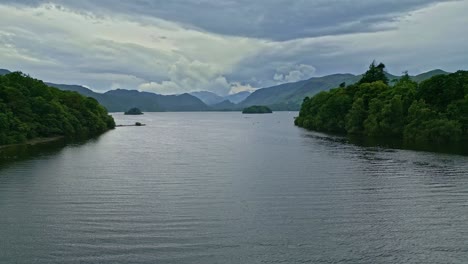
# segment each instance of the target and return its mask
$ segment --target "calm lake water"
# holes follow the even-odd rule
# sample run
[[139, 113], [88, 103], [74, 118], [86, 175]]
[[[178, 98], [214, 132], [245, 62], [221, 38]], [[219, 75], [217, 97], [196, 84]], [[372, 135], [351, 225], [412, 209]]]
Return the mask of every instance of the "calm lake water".
[[293, 118], [297, 113], [278, 112], [271, 115], [242, 115], [238, 113], [149, 113], [142, 116], [114, 115], [118, 124], [147, 123], [146, 127], [122, 127], [87, 142], [70, 144], [62, 142], [41, 146], [21, 148], [16, 152], [1, 152], [4, 161], [0, 165], [0, 263], [468, 263], [468, 157], [455, 155], [356, 146], [336, 137], [306, 131], [293, 126]]

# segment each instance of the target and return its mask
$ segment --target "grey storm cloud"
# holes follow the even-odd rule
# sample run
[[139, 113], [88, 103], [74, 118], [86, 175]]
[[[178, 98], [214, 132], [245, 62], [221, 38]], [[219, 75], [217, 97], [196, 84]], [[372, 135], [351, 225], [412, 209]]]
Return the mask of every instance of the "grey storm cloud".
[[[219, 34], [279, 40], [287, 40], [299, 38], [356, 33], [361, 32], [373, 32], [383, 30], [378, 25], [386, 22], [390, 22], [398, 18], [401, 14], [421, 8], [431, 4], [443, 2], [434, 0], [408, 0], [404, 1], [388, 0], [377, 1], [373, 0], [350, 1], [344, 0], [255, 0], [146, 0], [123, 1], [115, 0], [82, 0], [78, 1], [62, 0], [57, 0], [52, 2], [81, 10], [90, 10], [104, 12], [118, 12], [133, 15], [148, 15], [184, 24], [188, 27], [193, 27]], [[51, 2], [50, 0], [4, 0], [0, 3], [35, 5]]]
[[465, 51], [468, 38], [462, 25], [468, 25], [468, 1], [433, 1], [427, 0], [383, 1], [283, 0], [173, 0], [157, 1], [141, 0], [127, 1], [105, 0], [96, 1], [36, 0], [0, 0], [0, 68], [20, 70], [47, 81], [85, 85], [101, 91], [117, 88], [137, 89], [167, 94], [204, 90], [212, 91], [221, 95], [334, 73], [362, 73], [373, 59], [386, 63], [390, 72], [398, 74], [406, 69], [413, 74], [436, 68], [452, 71], [467, 68], [468, 55]]

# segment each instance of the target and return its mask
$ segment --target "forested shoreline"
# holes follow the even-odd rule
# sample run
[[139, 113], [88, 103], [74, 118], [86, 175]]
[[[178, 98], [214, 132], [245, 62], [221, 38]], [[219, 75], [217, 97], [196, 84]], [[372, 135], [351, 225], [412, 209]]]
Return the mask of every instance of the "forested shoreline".
[[75, 92], [64, 91], [48, 86], [41, 81], [32, 78], [20, 72], [16, 72], [0, 76], [0, 145], [16, 144], [26, 142], [31, 139], [55, 137], [59, 136], [70, 137], [89, 137], [97, 135], [115, 127], [115, 122], [104, 107], [99, 104], [95, 99], [83, 96]]
[[372, 63], [367, 71], [359, 82], [348, 86], [344, 84], [340, 87], [326, 92], [321, 92], [312, 98], [306, 97], [303, 102], [299, 115], [294, 121], [297, 126], [316, 131], [339, 133], [376, 138], [397, 138], [409, 143], [429, 143], [434, 144], [455, 143], [468, 138], [468, 71], [460, 71], [446, 75], [435, 76], [419, 84], [411, 80], [407, 74], [393, 85], [389, 85], [389, 81], [385, 75], [385, 65]]

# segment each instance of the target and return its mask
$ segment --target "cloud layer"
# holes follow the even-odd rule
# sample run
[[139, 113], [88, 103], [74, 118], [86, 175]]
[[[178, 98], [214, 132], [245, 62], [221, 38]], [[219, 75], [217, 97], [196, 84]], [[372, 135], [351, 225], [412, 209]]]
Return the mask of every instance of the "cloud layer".
[[167, 94], [204, 90], [213, 91], [221, 95], [339, 72], [361, 73], [373, 59], [385, 62], [391, 72], [398, 73], [405, 70], [415, 73], [435, 68], [450, 70], [465, 69], [468, 59], [465, 50], [468, 39], [462, 26], [468, 24], [468, 1], [433, 1], [411, 0], [399, 5], [391, 1], [329, 1], [256, 1], [234, 0], [126, 1], [46, 1], [32, 0], [28, 1], [0, 1], [0, 68], [24, 71], [36, 77], [55, 82], [83, 84], [97, 90], [108, 90], [114, 88], [137, 89]]

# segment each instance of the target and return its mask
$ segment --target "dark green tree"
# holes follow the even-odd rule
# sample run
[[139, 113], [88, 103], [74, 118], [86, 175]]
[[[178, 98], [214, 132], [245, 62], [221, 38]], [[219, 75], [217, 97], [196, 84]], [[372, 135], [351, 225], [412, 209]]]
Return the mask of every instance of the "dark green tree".
[[95, 99], [84, 97], [75, 92], [63, 91], [47, 86], [41, 81], [32, 78], [19, 72], [0, 76], [0, 145], [18, 143], [38, 137], [63, 136], [90, 136], [99, 134], [116, 126], [112, 117], [108, 115], [107, 110], [98, 103]]
[[366, 72], [358, 83], [360, 84], [367, 83], [372, 83], [377, 81], [381, 81], [387, 85], [389, 81], [385, 73], [385, 66], [383, 63], [379, 63], [376, 67], [375, 62], [374, 60], [369, 67], [369, 70]]
[[337, 132], [349, 134], [359, 134], [370, 137], [398, 138], [407, 142], [443, 144], [450, 142], [458, 142], [463, 139], [468, 139], [468, 72], [462, 71], [453, 74], [436, 76], [418, 85], [406, 73], [392, 86], [387, 85], [376, 72], [383, 73], [384, 66], [377, 66], [373, 63], [361, 82], [357, 84], [333, 89], [327, 92], [322, 92], [311, 98], [305, 98], [295, 124], [308, 129], [329, 132]]

